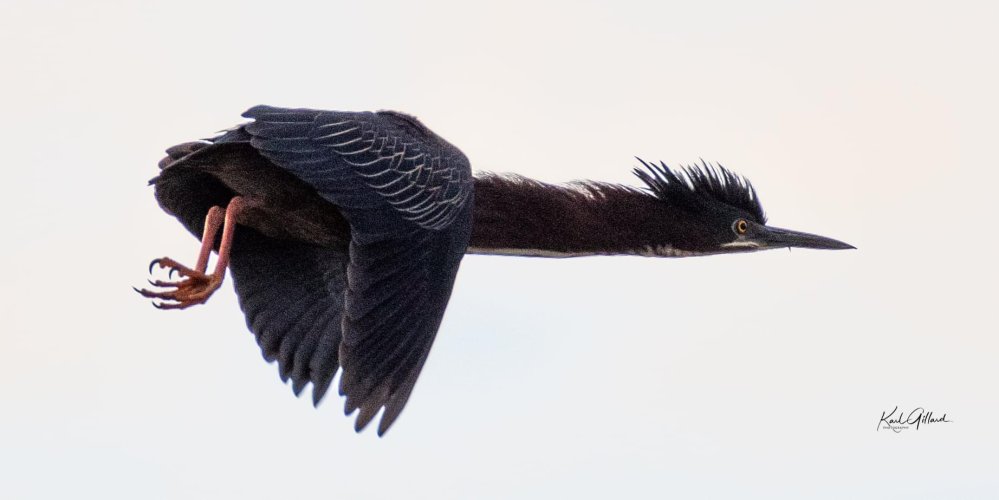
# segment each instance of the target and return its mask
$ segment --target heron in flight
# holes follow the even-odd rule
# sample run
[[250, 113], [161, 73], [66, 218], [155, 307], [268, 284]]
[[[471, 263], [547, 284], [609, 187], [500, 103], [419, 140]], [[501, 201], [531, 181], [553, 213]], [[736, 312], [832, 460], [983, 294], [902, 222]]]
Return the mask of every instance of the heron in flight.
[[[382, 412], [377, 434], [382, 435], [397, 418], [407, 402], [439, 328], [461, 260], [466, 253], [550, 257], [609, 255], [680, 257], [786, 248], [849, 249], [853, 246], [829, 238], [769, 226], [755, 190], [746, 179], [722, 167], [705, 164], [676, 168], [643, 162], [634, 171], [644, 188], [590, 181], [555, 186], [516, 175], [472, 174], [466, 155], [411, 116], [393, 111], [347, 112], [255, 106], [242, 115], [251, 120], [209, 140], [185, 143], [168, 149], [153, 184], [158, 204], [202, 240], [200, 254], [192, 268], [164, 256], [149, 266], [169, 269], [168, 281], [150, 281], [157, 290], [137, 290], [161, 309], [180, 309], [205, 302], [220, 286], [229, 269], [242, 312], [267, 361], [277, 361], [281, 378], [299, 395], [310, 382], [314, 405], [324, 397], [338, 369], [346, 415], [358, 411], [354, 429], [360, 431]], [[211, 252], [218, 252], [217, 264], [208, 272]]]

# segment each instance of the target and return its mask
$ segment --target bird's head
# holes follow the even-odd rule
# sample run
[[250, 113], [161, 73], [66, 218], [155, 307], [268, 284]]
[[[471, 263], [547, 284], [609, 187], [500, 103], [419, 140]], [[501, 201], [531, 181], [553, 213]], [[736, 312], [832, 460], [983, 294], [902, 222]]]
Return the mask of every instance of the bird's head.
[[637, 168], [633, 171], [644, 182], [651, 193], [670, 210], [665, 211], [667, 220], [661, 221], [666, 245], [651, 245], [650, 251], [667, 255], [688, 255], [744, 252], [776, 248], [853, 249], [851, 245], [826, 237], [766, 225], [766, 217], [755, 190], [747, 179], [722, 167], [706, 164], [675, 168], [647, 163], [639, 159], [644, 168]]

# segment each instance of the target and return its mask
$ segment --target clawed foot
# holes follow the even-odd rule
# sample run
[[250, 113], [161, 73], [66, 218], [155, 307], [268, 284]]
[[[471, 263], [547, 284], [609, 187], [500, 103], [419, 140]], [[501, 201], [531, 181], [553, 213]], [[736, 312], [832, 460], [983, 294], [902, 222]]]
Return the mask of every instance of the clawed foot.
[[157, 265], [161, 268], [169, 268], [168, 278], [172, 278], [176, 272], [180, 279], [173, 281], [148, 280], [151, 285], [167, 289], [159, 292], [150, 290], [132, 288], [144, 297], [152, 299], [160, 299], [162, 302], [153, 302], [154, 306], [160, 309], [183, 309], [198, 304], [203, 304], [221, 285], [223, 278], [219, 272], [209, 275], [197, 270], [191, 269], [169, 258], [164, 257], [152, 261], [149, 268], [150, 274]]

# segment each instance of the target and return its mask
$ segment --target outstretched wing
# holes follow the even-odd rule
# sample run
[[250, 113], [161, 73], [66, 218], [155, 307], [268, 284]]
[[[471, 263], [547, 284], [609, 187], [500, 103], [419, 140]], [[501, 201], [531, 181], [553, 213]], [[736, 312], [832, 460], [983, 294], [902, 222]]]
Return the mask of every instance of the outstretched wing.
[[446, 307], [460, 260], [467, 246], [471, 228], [472, 178], [469, 163], [462, 153], [411, 117], [393, 112], [365, 113], [329, 112], [257, 106], [243, 115], [254, 120], [244, 127], [253, 146], [267, 159], [314, 187], [321, 196], [339, 207], [352, 228], [339, 360], [343, 370], [339, 392], [347, 397], [345, 410], [348, 414], [360, 409], [355, 428], [363, 428], [384, 408], [378, 434], [385, 432], [403, 408], [427, 356]]

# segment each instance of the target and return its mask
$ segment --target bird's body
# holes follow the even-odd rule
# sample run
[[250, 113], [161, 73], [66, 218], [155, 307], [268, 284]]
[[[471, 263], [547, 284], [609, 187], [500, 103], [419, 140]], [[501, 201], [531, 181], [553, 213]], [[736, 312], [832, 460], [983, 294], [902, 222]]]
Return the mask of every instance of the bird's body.
[[[465, 155], [410, 116], [395, 112], [353, 113], [256, 106], [243, 115], [253, 120], [209, 141], [186, 143], [169, 149], [154, 184], [158, 203], [204, 242], [197, 269], [189, 269], [169, 259], [153, 261], [182, 272], [181, 282], [155, 282], [174, 291], [142, 293], [178, 308], [202, 302], [218, 287], [227, 268], [231, 270], [239, 302], [267, 360], [277, 360], [282, 378], [291, 381], [296, 395], [312, 382], [315, 403], [323, 397], [339, 367], [347, 414], [360, 409], [356, 425], [359, 431], [384, 408], [378, 432], [384, 433], [405, 406], [440, 324], [460, 261], [466, 253], [552, 257], [616, 254], [677, 257], [787, 246], [850, 248], [835, 240], [767, 227], [756, 194], [746, 180], [720, 168], [690, 168], [677, 171], [650, 165], [636, 172], [649, 189], [590, 182], [558, 186], [519, 177], [488, 174], [473, 177]], [[221, 256], [215, 274], [205, 275], [208, 254], [215, 247]]]

